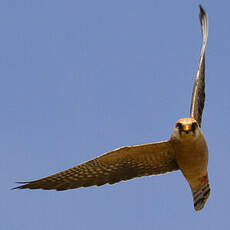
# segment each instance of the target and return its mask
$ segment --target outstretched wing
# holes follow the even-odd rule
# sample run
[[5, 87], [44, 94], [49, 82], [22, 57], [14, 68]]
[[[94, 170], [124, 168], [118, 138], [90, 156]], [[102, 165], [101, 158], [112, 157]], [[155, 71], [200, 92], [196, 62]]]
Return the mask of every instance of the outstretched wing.
[[192, 101], [190, 109], [190, 116], [194, 118], [198, 123], [201, 126], [203, 107], [204, 109], [205, 95], [205, 49], [207, 41], [208, 31], [208, 18], [206, 13], [200, 4], [200, 14], [199, 14], [202, 32], [203, 40], [199, 64], [193, 88]]
[[100, 186], [106, 183], [112, 184], [124, 180], [128, 180], [137, 177], [159, 174], [177, 170], [178, 166], [175, 160], [175, 153], [170, 141], [166, 141], [162, 142], [154, 143], [132, 146], [128, 146], [116, 149], [99, 157], [61, 172], [41, 179], [29, 182], [19, 182], [25, 184], [15, 188], [18, 189], [23, 189], [27, 188], [32, 189], [49, 189], [64, 190], [96, 185]]

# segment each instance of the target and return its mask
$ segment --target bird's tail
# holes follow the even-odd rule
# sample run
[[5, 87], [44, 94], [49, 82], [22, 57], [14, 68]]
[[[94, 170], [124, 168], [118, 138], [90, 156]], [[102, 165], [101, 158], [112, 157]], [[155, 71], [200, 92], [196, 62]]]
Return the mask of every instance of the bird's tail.
[[197, 190], [193, 190], [192, 188], [192, 190], [194, 205], [195, 210], [197, 211], [201, 210], [204, 206], [206, 202], [209, 197], [210, 193], [210, 188], [208, 179], [206, 182], [202, 184], [202, 186]]

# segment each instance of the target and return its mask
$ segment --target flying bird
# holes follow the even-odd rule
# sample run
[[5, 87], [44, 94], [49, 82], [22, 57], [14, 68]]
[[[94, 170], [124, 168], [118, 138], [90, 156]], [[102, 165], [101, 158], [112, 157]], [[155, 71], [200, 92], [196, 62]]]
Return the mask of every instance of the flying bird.
[[205, 99], [205, 49], [207, 41], [208, 29], [208, 20], [206, 12], [200, 4], [200, 12], [199, 16], [200, 20], [203, 39], [198, 70], [195, 79], [190, 110], [190, 117], [179, 119], [176, 123], [170, 139], [165, 141], [153, 143], [138, 145], [121, 147], [91, 160], [66, 170], [44, 178], [28, 182], [17, 182], [24, 184], [14, 189], [42, 189], [49, 190], [54, 189], [58, 191], [96, 185], [99, 186], [106, 184], [113, 184], [124, 180], [128, 180], [137, 177], [147, 176], [161, 174], [177, 170], [180, 170], [189, 184], [192, 192], [195, 210], [201, 210], [204, 206], [210, 194], [210, 190], [207, 170], [208, 158], [208, 148], [201, 127], [202, 115]]

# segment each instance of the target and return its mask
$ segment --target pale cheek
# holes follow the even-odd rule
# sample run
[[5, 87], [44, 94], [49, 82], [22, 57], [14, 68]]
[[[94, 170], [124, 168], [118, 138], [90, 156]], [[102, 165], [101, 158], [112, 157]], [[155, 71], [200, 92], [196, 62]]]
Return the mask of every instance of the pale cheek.
[[180, 131], [176, 129], [173, 134], [173, 135], [176, 139], [180, 139], [181, 137], [179, 132]]
[[201, 136], [200, 130], [198, 129], [196, 129], [195, 132], [195, 137], [198, 138]]
[[187, 134], [185, 132], [181, 132], [180, 134], [179, 130], [175, 129], [172, 136], [178, 140], [182, 140], [186, 141], [189, 140], [193, 140], [197, 139], [198, 136], [199, 138], [199, 131], [197, 130], [194, 132], [196, 133], [190, 132]]

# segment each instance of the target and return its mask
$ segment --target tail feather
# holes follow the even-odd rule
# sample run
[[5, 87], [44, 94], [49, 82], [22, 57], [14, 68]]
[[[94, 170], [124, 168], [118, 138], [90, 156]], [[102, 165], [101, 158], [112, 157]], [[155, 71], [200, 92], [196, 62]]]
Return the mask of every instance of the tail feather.
[[207, 182], [203, 184], [201, 188], [198, 190], [192, 190], [194, 203], [194, 207], [196, 211], [197, 211], [201, 210], [204, 206], [206, 202], [209, 197], [210, 193], [210, 188], [208, 180]]

